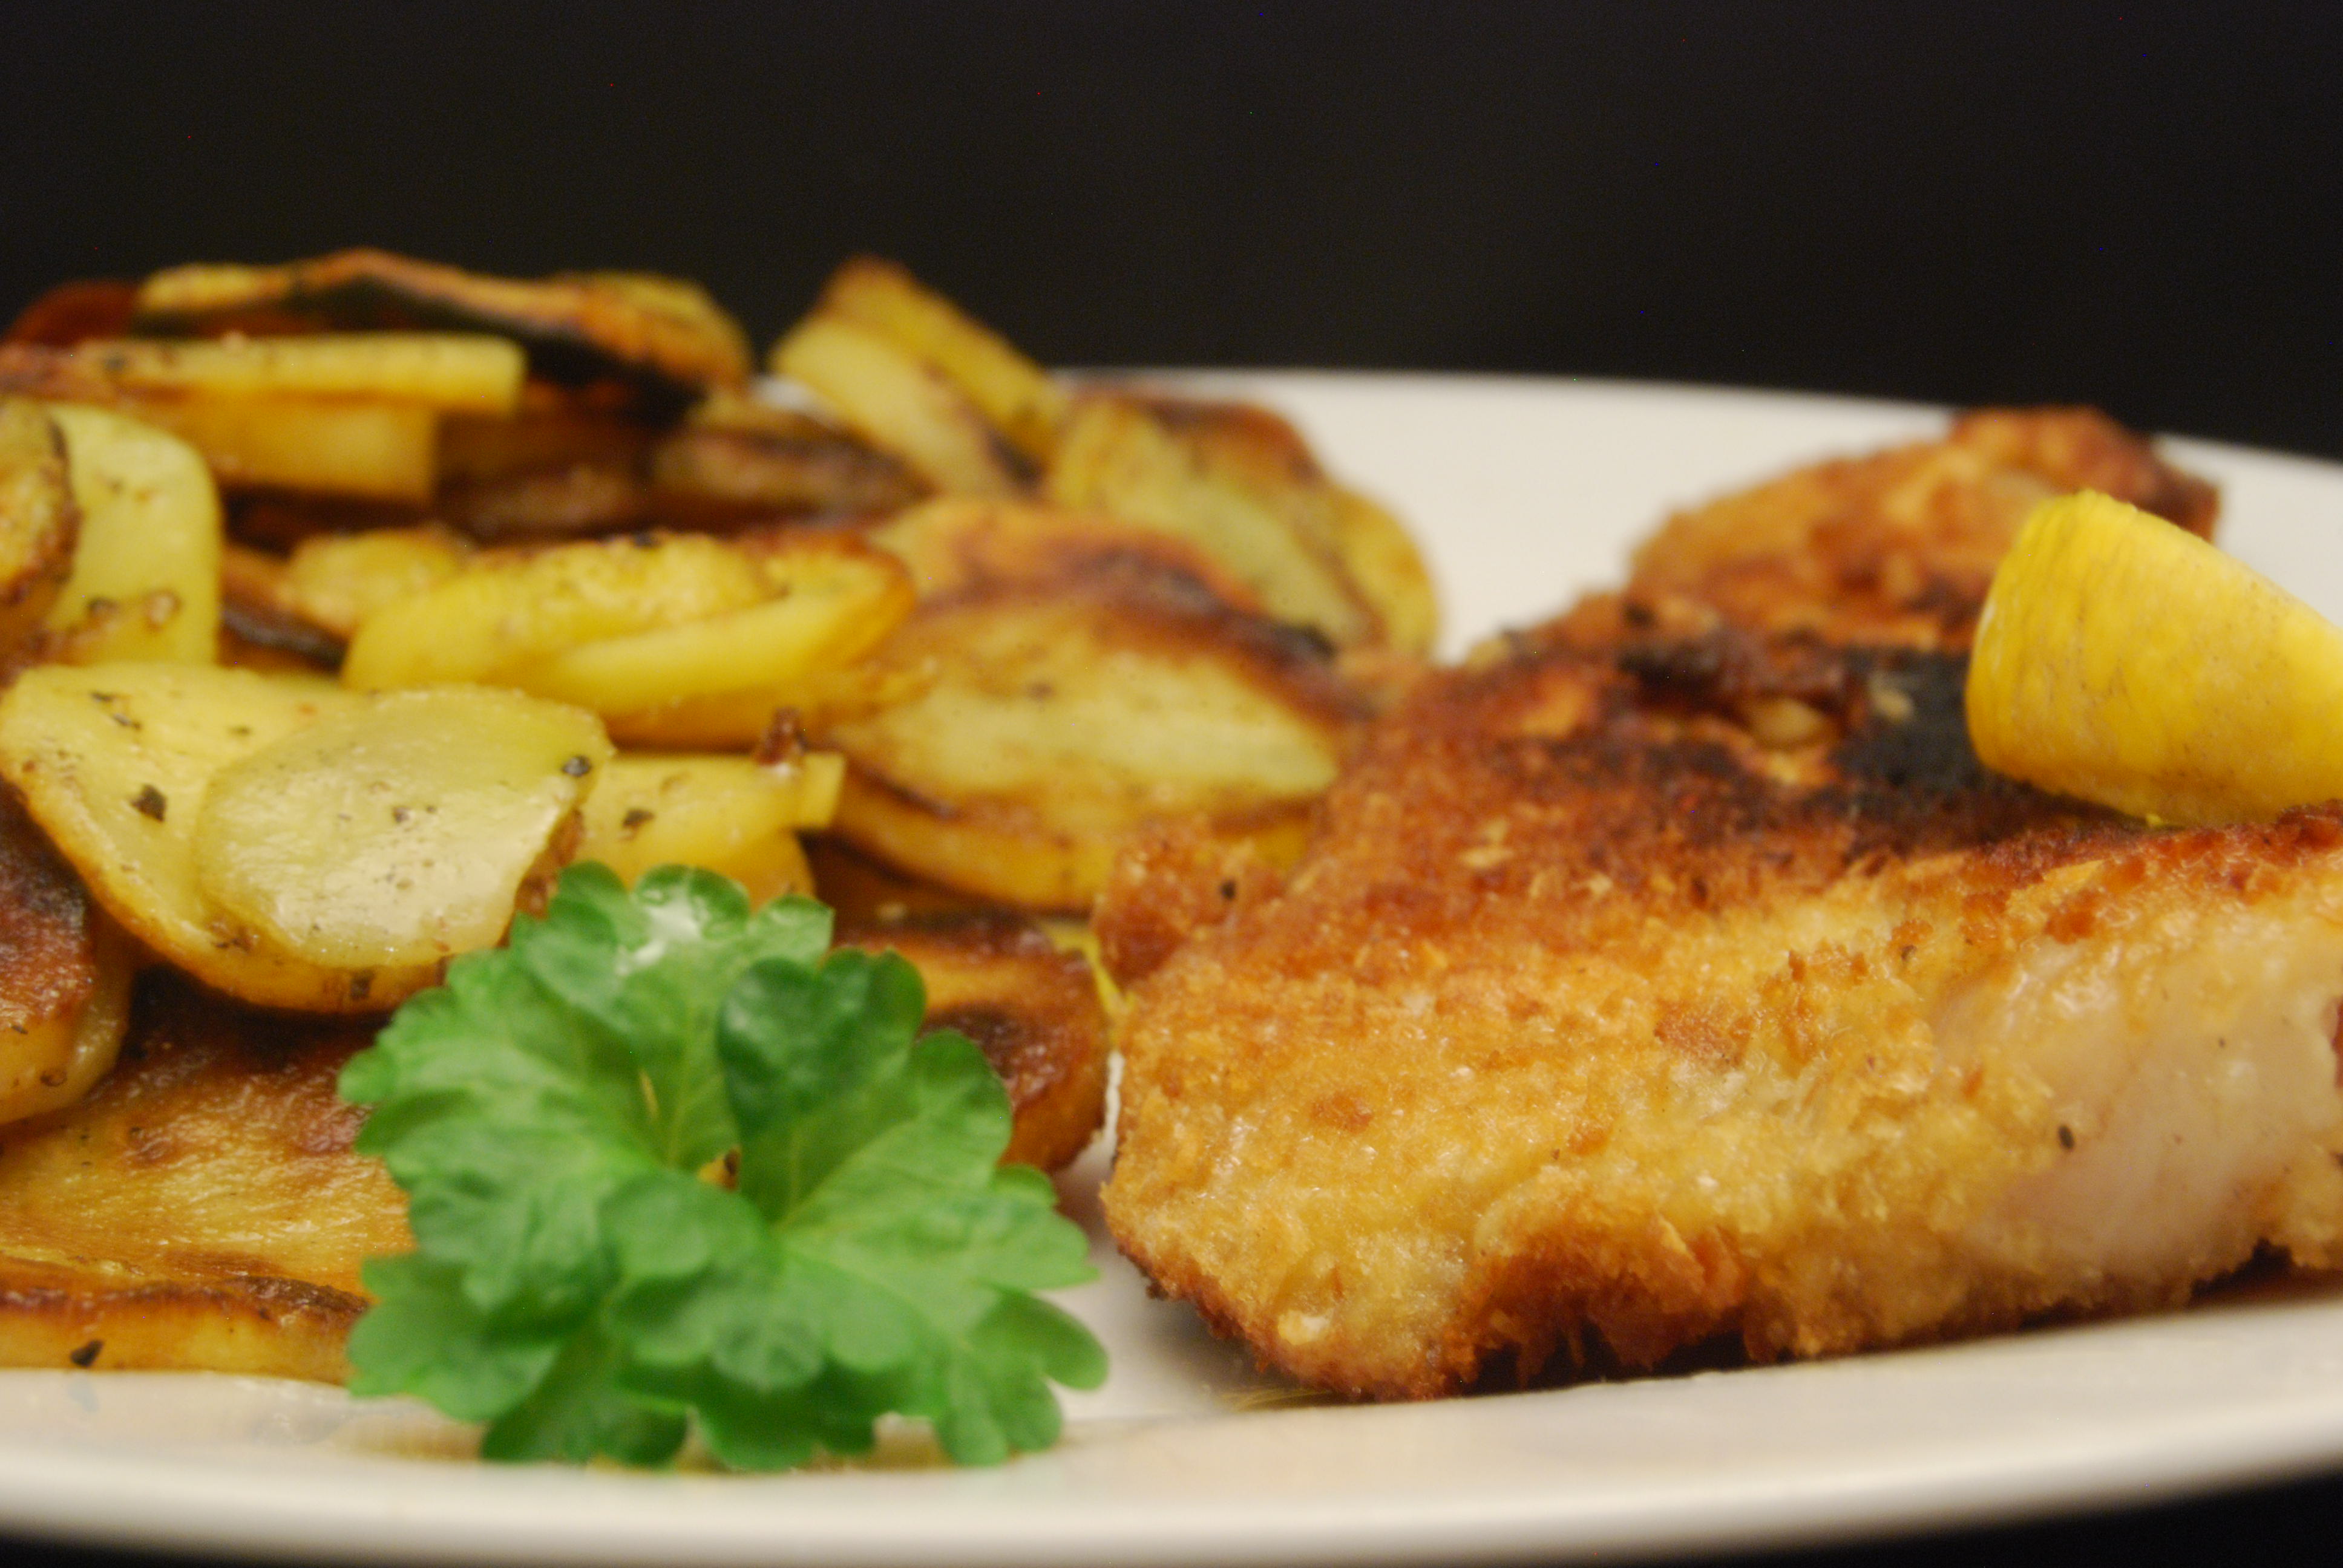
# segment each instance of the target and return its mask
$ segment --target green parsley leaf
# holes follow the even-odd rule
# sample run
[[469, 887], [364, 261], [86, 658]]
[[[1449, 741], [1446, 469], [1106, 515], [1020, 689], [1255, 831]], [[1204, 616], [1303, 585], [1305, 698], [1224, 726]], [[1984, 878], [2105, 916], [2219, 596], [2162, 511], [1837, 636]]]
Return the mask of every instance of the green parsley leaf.
[[[799, 900], [753, 911], [738, 886], [705, 871], [663, 867], [628, 892], [602, 867], [568, 870], [543, 920], [517, 919], [509, 947], [456, 960], [444, 987], [412, 998], [340, 1080], [344, 1096], [374, 1108], [357, 1147], [380, 1157], [407, 1194], [417, 1251], [367, 1265], [377, 1303], [352, 1332], [356, 1392], [417, 1394], [458, 1418], [487, 1423], [482, 1452], [498, 1459], [669, 1460], [693, 1422], [716, 1457], [737, 1469], [769, 1469], [869, 1450], [882, 1413], [925, 1418], [954, 1460], [985, 1463], [1055, 1441], [1061, 1417], [1049, 1384], [1093, 1388], [1105, 1375], [1104, 1352], [1077, 1322], [1031, 1293], [1090, 1279], [1083, 1239], [1038, 1171], [997, 1164], [1011, 1128], [1006, 1093], [976, 1046], [950, 1031], [919, 1037], [925, 1002], [919, 973], [895, 954], [828, 953], [829, 911]], [[702, 1167], [737, 1148], [737, 1191], [701, 1180]]]

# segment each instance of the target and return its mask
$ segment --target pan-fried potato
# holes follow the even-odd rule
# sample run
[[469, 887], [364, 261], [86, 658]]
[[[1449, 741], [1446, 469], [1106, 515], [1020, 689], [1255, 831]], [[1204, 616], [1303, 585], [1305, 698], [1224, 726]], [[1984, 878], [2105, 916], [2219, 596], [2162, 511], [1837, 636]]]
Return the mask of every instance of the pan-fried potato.
[[514, 672], [581, 644], [678, 626], [758, 605], [773, 597], [770, 582], [752, 558], [727, 543], [697, 536], [673, 534], [565, 545], [526, 555], [476, 558], [456, 576], [434, 588], [386, 603], [362, 621], [351, 640], [342, 676], [354, 689], [373, 689], [470, 680], [509, 682]]
[[770, 368], [812, 390], [855, 432], [879, 448], [899, 457], [929, 484], [940, 491], [978, 495], [1012, 495], [1025, 489], [1029, 465], [962, 390], [940, 372], [870, 326], [820, 309], [801, 321], [772, 350]]
[[1343, 565], [1332, 494], [1292, 427], [1260, 410], [1097, 393], [1081, 399], [1067, 424], [1045, 483], [1048, 496], [1063, 506], [1104, 513], [1186, 538], [1217, 558], [1252, 588], [1277, 618], [1314, 628], [1341, 647], [1381, 638], [1375, 616]]
[[541, 383], [524, 387], [520, 410], [510, 416], [483, 417], [452, 414], [444, 418], [439, 428], [438, 469], [442, 483], [482, 483], [582, 465], [628, 469], [641, 462], [653, 435], [641, 422], [574, 406], [574, 400], [539, 396]]
[[1165, 585], [1185, 578], [1200, 593], [1234, 608], [1258, 614], [1262, 608], [1256, 595], [1202, 548], [1186, 539], [1138, 525], [1039, 502], [946, 497], [908, 509], [870, 531], [869, 539], [903, 560], [922, 599], [1012, 582], [1032, 585], [1134, 575]]
[[128, 328], [136, 309], [136, 286], [118, 279], [69, 281], [51, 287], [25, 307], [0, 337], [0, 343], [19, 343], [68, 347], [88, 338], [121, 337]]
[[196, 883], [212, 907], [285, 952], [322, 968], [353, 970], [425, 965], [500, 940], [527, 883], [548, 881], [574, 842], [560, 836], [611, 752], [598, 724], [587, 712], [493, 689], [449, 688], [392, 694], [318, 719], [216, 769], [204, 792], [193, 839]]
[[900, 462], [806, 415], [727, 397], [701, 408], [682, 427], [661, 437], [649, 457], [650, 505], [667, 521], [723, 528], [774, 514], [870, 513], [889, 511], [917, 499], [925, 488]]
[[0, 1125], [75, 1102], [114, 1062], [126, 1021], [127, 992], [135, 960], [128, 943], [92, 909], [81, 883], [11, 797], [0, 789]]
[[225, 991], [266, 1004], [327, 1011], [380, 1007], [428, 981], [435, 970], [429, 965], [393, 975], [326, 970], [281, 952], [213, 909], [197, 886], [193, 842], [203, 791], [217, 769], [329, 713], [360, 701], [323, 680], [275, 678], [195, 664], [119, 664], [84, 668], [49, 665], [26, 671], [0, 699], [0, 776], [19, 791], [30, 813], [111, 916], [156, 952]]
[[637, 274], [561, 275], [534, 281], [494, 277], [371, 249], [354, 249], [276, 266], [201, 264], [168, 269], [149, 276], [139, 287], [134, 329], [161, 335], [309, 329], [456, 328], [493, 333], [515, 340], [527, 351], [532, 374], [566, 385], [591, 384], [616, 377], [634, 384], [651, 403], [678, 407], [710, 387], [738, 387], [747, 380], [750, 356], [739, 327], [694, 284]]
[[948, 299], [921, 286], [907, 270], [890, 261], [867, 256], [850, 259], [830, 277], [819, 307], [878, 331], [948, 377], [1025, 457], [1039, 465], [1049, 461], [1070, 406], [1065, 392], [1039, 367]]
[[1089, 582], [988, 587], [930, 601], [883, 648], [880, 659], [932, 662], [939, 674], [923, 694], [867, 718], [830, 727], [824, 739], [847, 754], [850, 766], [834, 830], [861, 849], [930, 880], [1028, 909], [1086, 910], [1124, 837], [1157, 818], [1201, 813], [1229, 833], [1291, 833], [1335, 772], [1360, 713], [1313, 639], [1219, 605], [1185, 580], [1124, 577]]
[[138, 396], [123, 397], [111, 406], [179, 437], [198, 450], [222, 487], [277, 487], [359, 498], [423, 504], [435, 491], [437, 414], [427, 407], [407, 404], [269, 397], [224, 398]]
[[830, 832], [807, 834], [801, 842], [813, 874], [817, 897], [832, 908], [842, 925], [862, 922], [895, 922], [912, 917], [995, 910], [1001, 908], [991, 900], [915, 877], [883, 861]]
[[1010, 1092], [1014, 1131], [1002, 1161], [1056, 1170], [1081, 1153], [1103, 1123], [1108, 1050], [1107, 1020], [1088, 960], [1059, 949], [1033, 921], [1006, 911], [991, 910], [842, 925], [839, 943], [875, 950], [897, 950], [920, 970], [927, 990], [926, 1027], [958, 1030], [979, 1045]]
[[285, 489], [372, 502], [428, 503], [437, 484], [439, 411], [427, 403], [377, 397], [327, 397], [266, 391], [225, 395], [208, 390], [152, 389], [130, 386], [106, 374], [105, 357], [78, 349], [0, 344], [0, 390], [112, 408], [171, 432], [199, 450], [222, 487]]
[[39, 628], [69, 574], [79, 526], [62, 435], [42, 406], [28, 399], [0, 398], [0, 660], [4, 658]]
[[632, 467], [580, 462], [558, 468], [510, 475], [498, 479], [442, 486], [435, 509], [440, 518], [482, 541], [526, 544], [613, 534], [640, 528], [654, 516], [649, 485]]
[[383, 401], [477, 415], [509, 415], [518, 407], [525, 367], [520, 349], [506, 339], [477, 334], [363, 333], [205, 340], [113, 339], [85, 342], [66, 351], [93, 375], [132, 393], [232, 399], [260, 397]]
[[614, 739], [627, 745], [665, 749], [740, 749], [755, 747], [784, 710], [810, 729], [873, 713], [917, 695], [933, 682], [935, 670], [927, 665], [882, 666], [866, 662], [808, 672], [785, 684], [687, 697], [650, 708], [605, 715], [605, 724]]
[[343, 1342], [367, 1302], [357, 1275], [362, 1260], [411, 1249], [404, 1198], [377, 1161], [351, 1151], [365, 1113], [337, 1099], [335, 1078], [372, 1030], [240, 1009], [163, 970], [141, 978], [134, 1026], [116, 1070], [82, 1103], [15, 1126], [0, 1143], [0, 1365], [108, 1370], [194, 1370], [337, 1382], [347, 1376]]
[[[389, 1006], [437, 978], [440, 940], [487, 922], [419, 900], [434, 879], [423, 859], [509, 864], [510, 846], [439, 837], [438, 819], [501, 822], [496, 812], [469, 809], [474, 794], [548, 789], [565, 799], [522, 865], [531, 882], [566, 852], [568, 816], [608, 750], [590, 718], [495, 690], [454, 690], [396, 699], [362, 699], [323, 680], [193, 665], [120, 664], [87, 668], [47, 665], [26, 672], [0, 699], [0, 774], [111, 916], [156, 953], [223, 991], [259, 1004], [315, 1011], [371, 1010]], [[372, 913], [362, 942], [327, 915], [314, 932], [301, 920], [302, 880], [344, 879], [363, 870], [386, 880], [362, 896]], [[549, 766], [562, 782], [548, 785], [529, 769], [565, 746]], [[347, 954], [377, 940], [385, 956], [343, 962]], [[420, 923], [422, 934], [387, 923], [395, 917]], [[394, 847], [414, 846], [412, 867]], [[320, 736], [287, 741], [316, 724]]]
[[347, 642], [367, 618], [389, 603], [434, 588], [458, 576], [474, 553], [468, 542], [451, 530], [432, 523], [411, 527], [377, 528], [357, 533], [313, 536], [296, 546], [284, 562], [274, 606]]
[[915, 598], [906, 575], [892, 558], [845, 537], [817, 536], [755, 557], [773, 596], [759, 604], [646, 631], [588, 641], [507, 671], [508, 678], [528, 691], [622, 716], [699, 697], [784, 689], [807, 677], [848, 666], [877, 646], [910, 610]]
[[104, 408], [57, 404], [50, 413], [65, 438], [72, 487], [82, 524], [69, 578], [46, 617], [55, 658], [86, 664], [121, 660], [172, 660], [209, 663], [216, 658], [221, 603], [223, 528], [219, 499], [203, 460], [187, 444], [155, 427]]
[[739, 880], [758, 904], [789, 893], [811, 894], [814, 884], [795, 831], [825, 826], [835, 813], [844, 759], [832, 753], [808, 753], [783, 767], [762, 766], [746, 756], [621, 754], [612, 761], [586, 803], [578, 858], [608, 864], [629, 885], [658, 864], [679, 863], [702, 867]]
[[1338, 485], [1330, 486], [1336, 548], [1354, 586], [1374, 613], [1383, 644], [1407, 655], [1428, 656], [1437, 641], [1440, 621], [1438, 593], [1426, 561], [1403, 524], [1380, 504]]

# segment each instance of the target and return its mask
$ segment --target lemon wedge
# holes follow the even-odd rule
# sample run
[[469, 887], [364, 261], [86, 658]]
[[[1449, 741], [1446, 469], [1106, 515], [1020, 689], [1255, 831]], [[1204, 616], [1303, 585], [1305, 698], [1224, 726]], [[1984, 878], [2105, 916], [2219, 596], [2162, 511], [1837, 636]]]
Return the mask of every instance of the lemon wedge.
[[2162, 822], [2198, 826], [2271, 817], [2288, 808], [2343, 797], [2343, 631], [2254, 570], [2167, 521], [2100, 494], [2085, 492], [2045, 503], [2033, 513], [1995, 575], [1976, 637], [1965, 697], [1975, 751], [1987, 767], [2049, 789]]

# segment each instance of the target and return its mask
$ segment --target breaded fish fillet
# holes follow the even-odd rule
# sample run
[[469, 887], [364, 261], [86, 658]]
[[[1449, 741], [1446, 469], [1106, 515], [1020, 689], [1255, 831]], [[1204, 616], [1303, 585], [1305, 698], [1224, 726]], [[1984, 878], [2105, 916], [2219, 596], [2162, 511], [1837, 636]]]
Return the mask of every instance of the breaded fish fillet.
[[[1428, 681], [1374, 731], [1332, 793], [1302, 862], [1282, 876], [1173, 833], [1125, 859], [1101, 910], [1101, 938], [1130, 993], [1118, 1161], [1104, 1201], [1117, 1240], [1154, 1282], [1296, 1378], [1355, 1395], [1423, 1398], [1550, 1366], [1644, 1369], [1720, 1338], [1758, 1359], [1827, 1353], [2013, 1325], [2043, 1313], [2170, 1304], [2268, 1247], [2311, 1264], [2343, 1262], [2343, 1112], [2335, 1040], [2343, 982], [2343, 807], [2225, 830], [2159, 831], [1983, 773], [1960, 720], [1965, 637], [1984, 582], [1927, 568], [1905, 531], [1822, 478], [1842, 466], [1767, 488], [1835, 497], [1828, 542], [1784, 512], [1768, 586], [1736, 600], [1687, 568], [1654, 589], [1655, 560], [1692, 561], [1683, 518], [1645, 551], [1635, 586]], [[1908, 598], [1853, 598], [1851, 636], [1832, 617], [1831, 564], [1903, 551], [1923, 568]]]

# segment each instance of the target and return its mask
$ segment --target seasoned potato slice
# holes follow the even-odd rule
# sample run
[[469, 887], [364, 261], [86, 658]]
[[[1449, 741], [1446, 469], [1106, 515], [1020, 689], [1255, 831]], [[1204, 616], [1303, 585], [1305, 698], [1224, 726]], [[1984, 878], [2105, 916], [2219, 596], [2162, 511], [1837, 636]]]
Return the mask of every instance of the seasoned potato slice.
[[176, 435], [200, 452], [223, 487], [277, 487], [377, 502], [426, 503], [431, 498], [436, 480], [437, 411], [427, 405], [383, 400], [275, 395], [226, 396], [139, 390], [118, 384], [76, 351], [11, 343], [0, 346], [0, 389], [64, 402], [108, 407]]
[[1002, 1161], [1055, 1170], [1082, 1152], [1103, 1121], [1108, 1052], [1107, 1020], [1088, 960], [1059, 949], [1033, 921], [1006, 911], [990, 910], [841, 925], [839, 942], [872, 950], [896, 950], [920, 970], [927, 990], [927, 1028], [957, 1030], [978, 1044], [1007, 1088], [1014, 1116], [1013, 1132]]
[[787, 893], [811, 894], [813, 882], [795, 830], [826, 826], [835, 812], [844, 760], [834, 753], [809, 753], [785, 766], [763, 766], [742, 755], [621, 754], [611, 763], [586, 803], [578, 857], [608, 864], [630, 884], [658, 864], [680, 863], [713, 869], [743, 884], [759, 904]]
[[689, 623], [762, 603], [774, 596], [770, 581], [749, 557], [724, 542], [695, 536], [652, 536], [566, 545], [526, 556], [476, 558], [465, 571], [432, 588], [387, 603], [362, 621], [351, 641], [342, 675], [347, 685], [367, 689], [474, 680], [509, 682], [514, 672], [584, 643]]
[[850, 259], [831, 276], [820, 303], [820, 308], [876, 330], [951, 380], [1025, 457], [1038, 464], [1048, 462], [1069, 408], [1069, 397], [1043, 370], [990, 329], [965, 315], [954, 303], [922, 286], [895, 263], [867, 256]]
[[727, 395], [697, 410], [684, 426], [662, 437], [649, 457], [650, 506], [675, 521], [722, 528], [772, 514], [886, 512], [912, 502], [925, 488], [900, 463], [839, 429], [800, 413], [768, 407]]
[[613, 739], [633, 746], [674, 749], [739, 749], [755, 747], [785, 710], [809, 729], [868, 715], [915, 696], [931, 683], [935, 670], [920, 664], [890, 667], [863, 663], [807, 673], [783, 685], [687, 697], [651, 708], [604, 716]]
[[1403, 653], [1429, 656], [1438, 638], [1440, 618], [1438, 596], [1429, 568], [1416, 544], [1401, 521], [1374, 501], [1340, 486], [1331, 486], [1336, 548], [1353, 583], [1378, 619], [1382, 642]]
[[677, 405], [712, 385], [738, 386], [748, 378], [749, 349], [739, 327], [696, 285], [637, 274], [567, 275], [532, 281], [488, 276], [372, 249], [353, 249], [273, 267], [197, 263], [149, 276], [138, 290], [135, 328], [147, 333], [213, 335], [231, 330], [283, 331], [287, 326], [347, 329], [451, 327], [508, 337], [524, 347], [533, 374], [561, 384], [591, 384], [615, 377], [635, 383], [649, 402]]
[[477, 417], [453, 413], [442, 420], [439, 430], [438, 469], [442, 483], [497, 481], [523, 474], [561, 469], [576, 465], [629, 467], [641, 461], [652, 434], [640, 421], [572, 407], [557, 398], [537, 399], [535, 386], [526, 388], [521, 410], [509, 417]]
[[42, 406], [27, 399], [0, 399], [0, 657], [5, 657], [39, 628], [68, 575], [79, 529], [62, 435]]
[[870, 531], [869, 539], [903, 560], [922, 599], [1007, 582], [1030, 584], [1133, 575], [1164, 585], [1184, 578], [1201, 594], [1217, 598], [1232, 608], [1255, 612], [1262, 608], [1257, 596], [1202, 548], [1189, 540], [1138, 525], [1044, 503], [944, 497], [908, 509]]
[[223, 487], [267, 487], [386, 501], [427, 502], [436, 487], [437, 412], [422, 405], [269, 397], [235, 397], [137, 396], [108, 400], [126, 413], [172, 432], [199, 451]]
[[50, 410], [66, 442], [73, 491], [82, 521], [70, 577], [47, 617], [56, 657], [77, 663], [130, 660], [214, 661], [220, 622], [223, 527], [218, 496], [201, 457], [185, 442], [146, 424], [103, 408], [59, 404]]
[[134, 960], [129, 944], [93, 910], [80, 882], [7, 792], [0, 789], [0, 1123], [11, 1122], [75, 1102], [113, 1064], [122, 1037]]
[[1101, 512], [1178, 535], [1202, 547], [1253, 589], [1272, 617], [1315, 628], [1340, 646], [1376, 640], [1382, 628], [1343, 563], [1331, 489], [1292, 427], [1259, 409], [1102, 394], [1081, 398], [1066, 426], [1045, 484], [1050, 498], [1065, 506]]
[[699, 696], [783, 690], [810, 676], [847, 666], [876, 647], [910, 611], [915, 598], [907, 576], [894, 558], [849, 538], [816, 536], [755, 558], [771, 596], [759, 604], [641, 632], [596, 639], [507, 671], [508, 678], [527, 690], [618, 716], [637, 713]]
[[217, 769], [203, 796], [193, 842], [196, 885], [215, 908], [297, 959], [328, 969], [357, 970], [424, 965], [500, 940], [526, 881], [568, 858], [558, 838], [611, 751], [598, 722], [580, 710], [488, 688], [448, 688], [389, 694], [318, 719]]
[[232, 399], [259, 397], [385, 401], [478, 415], [509, 414], [519, 401], [525, 363], [518, 347], [502, 338], [478, 335], [367, 333], [185, 340], [124, 338], [85, 342], [68, 351], [93, 373], [133, 393], [161, 393]]
[[880, 654], [880, 659], [930, 662], [939, 673], [924, 693], [870, 717], [830, 727], [826, 737], [850, 762], [834, 831], [859, 847], [930, 880], [1031, 909], [1084, 910], [1124, 837], [1156, 818], [1202, 813], [1230, 832], [1290, 831], [1334, 774], [1360, 712], [1313, 639], [1233, 610], [1195, 592], [1191, 582], [1126, 578], [1085, 583], [996, 586], [924, 604]]
[[0, 1365], [107, 1370], [191, 1370], [337, 1381], [348, 1374], [342, 1344], [367, 1302], [358, 1274], [363, 1260], [410, 1249], [404, 1197], [377, 1161], [351, 1150], [365, 1113], [337, 1097], [336, 1074], [372, 1030], [339, 1021], [305, 1020], [236, 1006], [158, 967], [140, 978], [134, 1023], [117, 1067], [83, 1103], [14, 1128], [0, 1142]]
[[369, 529], [359, 533], [317, 535], [297, 545], [287, 559], [276, 598], [277, 607], [347, 642], [367, 618], [391, 602], [435, 588], [458, 576], [474, 552], [466, 539], [442, 526], [426, 524], [413, 527]]
[[44, 666], [25, 672], [0, 699], [0, 774], [20, 792], [30, 812], [112, 917], [152, 950], [222, 990], [265, 1004], [319, 1010], [356, 1010], [388, 1005], [436, 976], [436, 966], [373, 972], [329, 969], [298, 960], [214, 908], [198, 887], [194, 838], [204, 791], [217, 770], [328, 713], [345, 711], [361, 701], [323, 679], [276, 677], [201, 665], [141, 663], [86, 668]]
[[938, 490], [977, 495], [1010, 495], [1025, 488], [1027, 464], [962, 390], [938, 370], [869, 325], [818, 309], [777, 344], [770, 357], [771, 369], [810, 388], [853, 430], [878, 447], [900, 458]]

